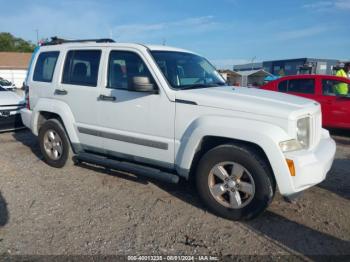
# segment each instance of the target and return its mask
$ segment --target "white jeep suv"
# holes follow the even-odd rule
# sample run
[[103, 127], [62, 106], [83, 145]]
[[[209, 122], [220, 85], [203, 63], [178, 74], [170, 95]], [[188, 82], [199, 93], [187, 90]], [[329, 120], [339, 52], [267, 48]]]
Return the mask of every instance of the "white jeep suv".
[[39, 139], [40, 146], [45, 162], [51, 166], [59, 168], [70, 162], [86, 162], [174, 183], [178, 182], [179, 178], [194, 179], [200, 197], [211, 211], [220, 216], [235, 220], [253, 218], [266, 209], [273, 197], [277, 186], [283, 196], [290, 197], [324, 180], [332, 164], [336, 148], [327, 131], [322, 129], [320, 105], [314, 101], [289, 95], [274, 92], [228, 86], [212, 65], [203, 57], [187, 50], [164, 46], [148, 46], [140, 44], [116, 43], [108, 39], [77, 41], [67, 41], [56, 38], [37, 49], [33, 56], [26, 82], [27, 107], [21, 111], [23, 122]]

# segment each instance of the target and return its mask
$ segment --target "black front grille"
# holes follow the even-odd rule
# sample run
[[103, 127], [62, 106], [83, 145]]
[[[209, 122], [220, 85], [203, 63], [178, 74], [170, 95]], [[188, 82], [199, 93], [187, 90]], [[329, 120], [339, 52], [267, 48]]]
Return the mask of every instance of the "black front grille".
[[20, 114], [15, 114], [17, 115], [13, 115], [6, 117], [0, 115], [0, 131], [12, 129], [17, 129], [23, 127], [22, 119]]
[[[0, 107], [15, 107], [16, 111], [18, 109], [20, 109], [25, 107], [25, 104], [11, 104], [9, 105], [0, 105]], [[13, 110], [15, 109], [10, 109]]]

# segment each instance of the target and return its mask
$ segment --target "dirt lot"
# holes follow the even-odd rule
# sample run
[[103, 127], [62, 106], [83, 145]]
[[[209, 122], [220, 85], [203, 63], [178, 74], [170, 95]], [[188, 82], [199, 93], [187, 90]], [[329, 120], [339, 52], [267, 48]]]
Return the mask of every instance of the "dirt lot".
[[302, 198], [293, 204], [287, 203], [277, 194], [271, 207], [260, 217], [253, 221], [241, 223], [221, 219], [205, 211], [192, 188], [184, 182], [177, 185], [169, 185], [149, 181], [126, 174], [108, 171], [96, 167], [76, 166], [65, 169], [55, 169], [48, 166], [42, 161], [36, 139], [28, 130], [15, 133], [0, 134], [0, 254], [107, 254], [111, 255], [120, 254], [136, 255], [141, 254], [238, 255], [267, 255], [282, 256], [290, 253], [302, 259], [317, 255], [350, 254], [350, 135], [342, 134], [335, 135], [338, 147], [335, 163], [326, 181], [319, 185], [306, 191]]

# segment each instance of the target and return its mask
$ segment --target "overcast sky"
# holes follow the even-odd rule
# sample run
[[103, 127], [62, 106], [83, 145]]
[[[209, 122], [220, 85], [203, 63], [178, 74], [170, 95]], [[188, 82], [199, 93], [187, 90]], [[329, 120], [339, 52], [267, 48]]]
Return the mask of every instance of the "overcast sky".
[[134, 0], [122, 1], [62, 0], [58, 1], [40, 0], [23, 1], [13, 0], [0, 0], [2, 11], [0, 18], [0, 31], [8, 32], [28, 40], [36, 41], [36, 29], [38, 29], [40, 38], [56, 35], [65, 38], [88, 38], [111, 37], [120, 42], [135, 42], [159, 44], [165, 43], [169, 45], [190, 49], [207, 57], [216, 65], [220, 67], [230, 67], [234, 64], [249, 62], [255, 57], [255, 61], [301, 57], [350, 59], [350, 0], [321, 1], [317, 0], [287, 0], [273, 1], [249, 0]]

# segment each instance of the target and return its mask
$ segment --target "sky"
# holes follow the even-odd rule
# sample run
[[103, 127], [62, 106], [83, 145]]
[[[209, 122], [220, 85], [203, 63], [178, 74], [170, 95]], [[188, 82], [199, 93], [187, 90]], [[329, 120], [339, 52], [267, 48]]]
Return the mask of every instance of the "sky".
[[331, 1], [317, 0], [285, 0], [275, 1], [249, 0], [105, 0], [62, 0], [58, 1], [40, 0], [0, 0], [0, 6], [4, 7], [0, 19], [0, 32], [9, 32], [19, 37], [36, 42], [38, 29], [39, 38], [48, 38], [56, 35], [62, 38], [72, 39], [112, 37], [119, 42], [135, 42], [149, 44], [164, 44], [192, 50], [206, 57], [215, 65], [220, 68], [231, 68], [235, 64], [268, 60], [306, 57], [350, 60], [350, 0], [335, 0]]

